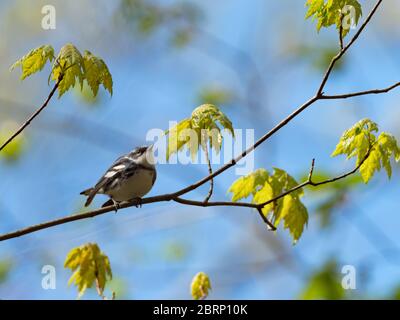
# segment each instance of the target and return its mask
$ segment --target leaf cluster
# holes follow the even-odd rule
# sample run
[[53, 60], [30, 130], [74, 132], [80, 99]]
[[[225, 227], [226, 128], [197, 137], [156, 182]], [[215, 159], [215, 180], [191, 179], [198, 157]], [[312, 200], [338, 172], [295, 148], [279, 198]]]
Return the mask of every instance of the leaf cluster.
[[[362, 8], [360, 4], [357, 0], [307, 0], [306, 5], [308, 8], [306, 15], [306, 19], [311, 18], [314, 20], [317, 20], [317, 26], [318, 33], [322, 27], [326, 28], [335, 25], [338, 31], [343, 26], [343, 22], [346, 15], [351, 15], [352, 11], [347, 8], [354, 8], [354, 17], [350, 17], [357, 26], [359, 20], [362, 15]], [[345, 27], [341, 30], [343, 30], [342, 36], [345, 37], [348, 33], [350, 29]]]
[[[272, 175], [266, 169], [259, 169], [246, 176], [241, 177], [234, 182], [229, 189], [228, 192], [232, 193], [232, 201], [237, 201], [252, 196], [252, 203], [262, 204], [280, 195], [286, 191], [290, 190], [298, 185], [297, 181], [285, 171], [274, 167]], [[300, 200], [304, 193], [301, 188], [263, 207], [262, 211], [265, 216], [271, 216], [273, 224], [277, 227], [283, 220], [284, 228], [289, 230], [295, 244], [301, 236], [304, 229], [308, 222], [308, 213], [306, 208]]]
[[16, 67], [20, 66], [22, 70], [21, 80], [43, 69], [44, 65], [48, 62], [52, 62], [52, 69], [48, 79], [58, 82], [58, 92], [60, 97], [71, 88], [75, 87], [76, 84], [79, 84], [82, 91], [84, 80], [86, 80], [91, 89], [94, 97], [96, 96], [101, 84], [112, 96], [113, 90], [113, 80], [108, 68], [104, 61], [99, 57], [95, 56], [90, 52], [86, 50], [83, 56], [80, 52], [73, 44], [69, 43], [62, 47], [58, 55], [55, 56], [53, 47], [49, 45], [44, 45], [34, 49], [17, 61], [11, 67], [11, 71]]
[[389, 178], [390, 178], [392, 174], [391, 157], [397, 162], [400, 160], [400, 150], [394, 136], [385, 132], [381, 132], [378, 137], [377, 133], [379, 130], [377, 124], [369, 119], [362, 119], [349, 129], [344, 132], [331, 156], [342, 155], [340, 154], [346, 155], [348, 159], [355, 157], [356, 159], [356, 165], [359, 166], [359, 170], [364, 183], [368, 183], [375, 173], [383, 168], [385, 169]]
[[192, 113], [190, 118], [186, 118], [170, 129], [165, 132], [168, 136], [167, 153], [167, 161], [171, 155], [181, 150], [186, 146], [189, 150], [193, 159], [196, 155], [200, 146], [204, 149], [207, 148], [208, 143], [217, 153], [221, 149], [223, 137], [221, 131], [221, 127], [225, 129], [234, 137], [234, 132], [232, 124], [228, 117], [214, 105], [210, 104], [203, 104], [195, 109]]
[[64, 265], [65, 268], [69, 268], [73, 273], [69, 280], [68, 284], [74, 283], [74, 284], [78, 289], [78, 298], [83, 295], [87, 288], [91, 288], [95, 284], [99, 295], [102, 297], [107, 280], [112, 280], [112, 271], [109, 259], [100, 249], [96, 243], [89, 243], [78, 247], [71, 249], [66, 258]]

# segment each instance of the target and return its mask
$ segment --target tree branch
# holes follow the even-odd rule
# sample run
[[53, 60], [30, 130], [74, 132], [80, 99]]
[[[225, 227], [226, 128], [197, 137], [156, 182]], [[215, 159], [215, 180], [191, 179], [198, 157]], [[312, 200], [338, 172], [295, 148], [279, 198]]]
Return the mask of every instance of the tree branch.
[[333, 69], [338, 60], [342, 59], [341, 58], [355, 42], [359, 37], [362, 32], [368, 24], [381, 4], [383, 0], [378, 0], [371, 12], [369, 14], [364, 22], [350, 41], [332, 60], [324, 76], [320, 86], [317, 92], [318, 97], [322, 95], [326, 84]]
[[[315, 96], [314, 96], [294, 111], [258, 140], [249, 148], [228, 163], [199, 181], [174, 193], [168, 194], [142, 199], [141, 203], [145, 204], [172, 200], [183, 204], [203, 206], [235, 206], [256, 208], [259, 214], [268, 225], [273, 226], [262, 213], [261, 209], [266, 205], [283, 197], [288, 194], [308, 185], [316, 186], [336, 181], [356, 172], [365, 160], [365, 159], [353, 170], [345, 174], [335, 178], [315, 183], [312, 180], [314, 161], [310, 171], [309, 179], [303, 183], [262, 204], [225, 202], [197, 202], [180, 198], [180, 196], [194, 190], [222, 173], [230, 168], [281, 129], [297, 116], [318, 100], [329, 99], [323, 95], [323, 90], [336, 63], [352, 45], [358, 38], [375, 13], [382, 1], [383, 0], [379, 0], [374, 7], [361, 27], [350, 41], [332, 60], [323, 78]], [[110, 206], [80, 214], [73, 215], [32, 226], [6, 234], [0, 236], [0, 241], [6, 240], [58, 225], [78, 220], [94, 217], [115, 210], [114, 206]], [[137, 201], [124, 203], [120, 205], [120, 209], [131, 207], [137, 205]], [[50, 99], [56, 88], [55, 87], [47, 100], [51, 100]], [[362, 94], [356, 92], [353, 96]], [[45, 108], [47, 101], [41, 109]], [[337, 100], [341, 96], [336, 96]]]
[[[186, 205], [204, 207], [218, 207], [222, 206], [235, 207], [243, 207], [256, 209], [262, 219], [267, 225], [270, 230], [276, 230], [276, 228], [267, 218], [262, 212], [262, 208], [269, 204], [278, 200], [289, 194], [307, 186], [311, 186], [316, 187], [320, 185], [331, 183], [345, 178], [357, 172], [361, 166], [370, 155], [370, 149], [362, 160], [354, 169], [339, 176], [318, 182], [313, 182], [312, 177], [315, 161], [313, 159], [308, 179], [304, 182], [263, 203], [258, 204], [253, 203], [221, 201], [215, 202], [208, 202], [185, 199], [178, 197], [173, 194], [166, 194], [142, 199], [141, 204], [147, 204], [160, 202], [173, 201]], [[2, 241], [18, 237], [44, 229], [71, 222], [95, 217], [103, 214], [116, 211], [114, 205], [79, 214], [72, 215], [35, 225], [12, 232], [0, 235], [0, 241]], [[121, 209], [137, 206], [136, 200], [120, 204], [120, 209]]]
[[0, 152], [19, 135], [31, 122], [33, 120], [45, 109], [56, 91], [63, 77], [62, 74], [54, 86], [49, 95], [45, 101], [40, 108], [37, 109], [21, 126], [17, 131], [0, 146]]
[[382, 89], [375, 89], [364, 91], [357, 92], [344, 94], [334, 95], [324, 95], [324, 94], [319, 98], [322, 99], [345, 99], [359, 96], [375, 94], [379, 94], [386, 93], [400, 86], [400, 82], [398, 82], [386, 88]]

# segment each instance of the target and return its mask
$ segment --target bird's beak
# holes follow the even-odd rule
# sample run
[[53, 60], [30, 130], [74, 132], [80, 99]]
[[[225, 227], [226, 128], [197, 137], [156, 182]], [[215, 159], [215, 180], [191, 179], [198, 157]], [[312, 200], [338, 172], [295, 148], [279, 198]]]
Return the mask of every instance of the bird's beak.
[[154, 157], [153, 150], [154, 144], [153, 144], [149, 146], [146, 151], [146, 156], [147, 160], [150, 164], [154, 165], [155, 159], [154, 161]]

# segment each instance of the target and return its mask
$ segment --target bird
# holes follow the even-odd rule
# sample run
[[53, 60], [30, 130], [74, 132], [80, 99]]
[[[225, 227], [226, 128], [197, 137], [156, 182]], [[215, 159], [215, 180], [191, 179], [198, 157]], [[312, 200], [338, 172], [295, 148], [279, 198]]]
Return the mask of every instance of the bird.
[[138, 147], [126, 154], [118, 158], [97, 182], [94, 187], [88, 188], [79, 194], [87, 196], [85, 207], [89, 206], [97, 194], [104, 194], [111, 198], [101, 206], [104, 207], [114, 205], [116, 212], [121, 203], [134, 200], [137, 201], [136, 206], [141, 205], [141, 198], [145, 195], [152, 189], [157, 177], [157, 173], [155, 167], [153, 155], [153, 145]]

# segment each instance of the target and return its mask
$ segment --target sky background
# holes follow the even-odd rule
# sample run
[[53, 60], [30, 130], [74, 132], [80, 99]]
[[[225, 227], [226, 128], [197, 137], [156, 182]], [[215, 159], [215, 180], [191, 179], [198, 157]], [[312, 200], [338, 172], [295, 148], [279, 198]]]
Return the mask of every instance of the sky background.
[[[92, 185], [118, 156], [146, 142], [146, 133], [153, 128], [167, 129], [169, 121], [179, 121], [189, 116], [193, 109], [202, 103], [202, 93], [217, 89], [230, 94], [220, 106], [238, 129], [254, 129], [256, 140], [315, 93], [327, 64], [324, 53], [337, 49], [338, 39], [334, 29], [322, 30], [318, 35], [313, 22], [304, 20], [305, 1], [226, 0], [214, 1], [191, 1], [200, 17], [190, 27], [191, 39], [181, 47], [172, 42], [177, 25], [168, 20], [147, 34], [138, 31], [135, 21], [120, 5], [123, 1], [2, 1], [0, 5], [0, 123], [20, 123], [42, 103], [51, 89], [46, 82], [50, 68], [23, 81], [19, 81], [20, 71], [9, 72], [9, 66], [31, 49], [44, 44], [51, 44], [58, 51], [66, 42], [72, 42], [82, 52], [87, 49], [105, 60], [113, 76], [115, 92], [111, 98], [103, 89], [93, 103], [73, 89], [60, 99], [53, 99], [49, 106], [25, 132], [26, 145], [16, 160], [0, 159], [0, 234], [81, 211], [84, 200], [78, 193]], [[335, 260], [339, 269], [345, 265], [354, 265], [357, 271], [357, 289], [347, 294], [359, 297], [387, 297], [400, 284], [399, 211], [399, 173], [396, 166], [392, 179], [379, 172], [367, 186], [361, 185], [346, 191], [346, 201], [333, 210], [330, 225], [322, 229], [317, 208], [326, 195], [307, 189], [304, 199], [310, 217], [308, 226], [299, 242], [293, 247], [288, 231], [280, 227], [277, 233], [268, 232], [256, 213], [243, 208], [200, 208], [171, 203], [157, 203], [106, 214], [96, 218], [66, 224], [0, 243], [0, 261], [12, 263], [9, 272], [0, 282], [0, 299], [76, 299], [76, 288], [66, 286], [71, 272], [62, 266], [69, 249], [90, 242], [97, 242], [110, 259], [115, 279], [105, 293], [115, 290], [119, 299], [190, 299], [190, 279], [201, 270], [210, 275], [213, 289], [209, 297], [213, 299], [294, 299], [300, 296], [310, 277], [328, 261]], [[307, 173], [312, 158], [316, 158], [316, 168], [332, 175], [339, 174], [353, 167], [355, 162], [330, 156], [342, 132], [359, 120], [367, 117], [378, 123], [381, 130], [389, 132], [400, 138], [398, 101], [399, 90], [388, 94], [345, 100], [317, 102], [256, 150], [254, 159], [256, 168], [283, 168], [299, 180]], [[398, 57], [400, 29], [398, 23], [400, 4], [394, 0], [387, 0], [329, 80], [325, 93], [332, 94], [386, 87], [398, 81], [400, 66]], [[149, 196], [176, 191], [206, 176], [206, 165], [165, 165], [157, 166], [158, 178]], [[216, 178], [213, 199], [228, 200], [228, 187], [238, 178], [232, 169]], [[56, 30], [41, 29], [41, 7], [50, 3], [56, 7]], [[56, 269], [57, 290], [44, 290], [41, 286], [43, 265], [53, 265]], [[201, 199], [207, 194], [208, 186], [203, 186], [186, 197]], [[179, 5], [181, 1], [151, 1], [164, 9]], [[365, 16], [375, 1], [362, 1]], [[84, 299], [98, 299], [93, 289], [85, 294]], [[106, 198], [98, 196], [92, 208], [99, 206]]]

